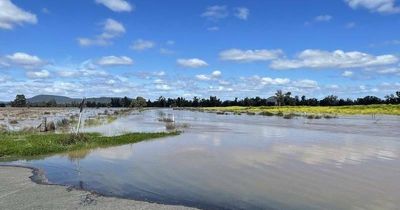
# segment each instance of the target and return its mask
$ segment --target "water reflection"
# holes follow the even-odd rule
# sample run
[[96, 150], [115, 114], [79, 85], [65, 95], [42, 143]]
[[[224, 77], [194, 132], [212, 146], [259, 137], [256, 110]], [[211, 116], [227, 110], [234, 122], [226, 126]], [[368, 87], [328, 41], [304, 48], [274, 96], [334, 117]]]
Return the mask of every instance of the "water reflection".
[[[378, 125], [371, 126], [374, 122], [358, 117], [344, 119], [320, 120], [305, 123], [303, 119], [288, 120], [275, 117], [218, 115], [205, 113], [165, 110], [167, 114], [173, 114], [177, 123], [186, 123], [190, 124], [182, 135], [157, 140], [122, 146], [79, 151], [21, 163], [45, 169], [47, 176], [51, 182], [79, 186], [110, 195], [156, 202], [194, 206], [209, 209], [396, 209], [400, 204], [400, 183], [398, 179], [400, 175], [400, 153], [399, 130], [392, 128], [400, 126], [399, 118], [385, 118], [380, 120]], [[158, 131], [166, 129], [162, 122], [158, 122], [158, 112], [154, 110], [122, 118], [107, 126], [92, 129], [110, 135], [128, 131]]]

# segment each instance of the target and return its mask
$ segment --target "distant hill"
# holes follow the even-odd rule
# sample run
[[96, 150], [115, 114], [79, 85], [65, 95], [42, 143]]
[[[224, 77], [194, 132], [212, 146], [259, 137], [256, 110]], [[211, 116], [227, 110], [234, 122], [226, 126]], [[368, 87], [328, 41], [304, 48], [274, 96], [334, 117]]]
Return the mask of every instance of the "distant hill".
[[51, 95], [38, 95], [31, 98], [28, 98], [27, 101], [29, 103], [37, 103], [48, 102], [54, 100], [55, 100], [57, 104], [64, 104], [69, 103], [76, 102], [80, 101], [80, 99], [76, 99], [68, 97], [63, 96]]
[[[57, 104], [64, 104], [77, 103], [81, 102], [82, 99], [78, 98], [72, 98], [64, 96], [52, 95], [38, 95], [27, 99], [27, 102], [33, 104], [41, 103], [45, 103], [50, 101], [55, 100]], [[86, 100], [91, 102], [109, 103], [111, 102], [111, 97], [100, 97], [98, 98], [87, 98]]]

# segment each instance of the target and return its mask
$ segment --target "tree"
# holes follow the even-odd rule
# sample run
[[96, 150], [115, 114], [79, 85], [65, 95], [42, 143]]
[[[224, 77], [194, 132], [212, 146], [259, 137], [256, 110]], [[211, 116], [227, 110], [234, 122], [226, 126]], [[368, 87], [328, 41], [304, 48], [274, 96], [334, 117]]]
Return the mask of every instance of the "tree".
[[52, 99], [46, 103], [46, 107], [57, 107], [57, 103], [55, 99]]
[[140, 97], [136, 97], [138, 98], [132, 100], [131, 107], [139, 108], [146, 107], [147, 105], [146, 99], [142, 97], [138, 96]]
[[194, 107], [198, 107], [199, 105], [199, 99], [195, 96], [193, 99], [192, 106]]
[[21, 94], [22, 95], [16, 95], [16, 97], [14, 101], [12, 102], [12, 106], [15, 107], [26, 107], [27, 103], [26, 100], [25, 95]]
[[321, 100], [320, 103], [321, 106], [336, 106], [339, 102], [338, 97], [333, 95], [329, 95], [331, 96], [328, 96]]
[[277, 90], [277, 92], [275, 94], [277, 101], [278, 106], [280, 106], [284, 105], [284, 101], [285, 97], [282, 91], [283, 90]]
[[125, 97], [121, 99], [121, 106], [124, 107], [129, 107], [131, 104], [131, 99], [129, 99], [129, 98], [125, 96]]
[[167, 105], [165, 97], [161, 96], [160, 96], [157, 101], [156, 104], [157, 107], [166, 107]]
[[120, 98], [111, 98], [111, 107], [121, 107], [121, 102]]
[[363, 105], [378, 104], [382, 103], [382, 100], [379, 98], [375, 96], [367, 96], [363, 98], [358, 98], [356, 102], [358, 103], [356, 104]]

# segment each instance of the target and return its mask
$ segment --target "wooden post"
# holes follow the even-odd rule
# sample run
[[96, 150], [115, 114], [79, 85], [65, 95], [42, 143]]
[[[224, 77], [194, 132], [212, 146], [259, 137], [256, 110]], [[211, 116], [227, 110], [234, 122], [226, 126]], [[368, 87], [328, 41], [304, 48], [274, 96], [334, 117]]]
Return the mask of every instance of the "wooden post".
[[79, 107], [80, 109], [79, 117], [77, 126], [76, 130], [76, 134], [78, 134], [80, 129], [81, 123], [82, 114], [85, 101], [85, 98], [83, 98], [82, 102], [81, 102]]

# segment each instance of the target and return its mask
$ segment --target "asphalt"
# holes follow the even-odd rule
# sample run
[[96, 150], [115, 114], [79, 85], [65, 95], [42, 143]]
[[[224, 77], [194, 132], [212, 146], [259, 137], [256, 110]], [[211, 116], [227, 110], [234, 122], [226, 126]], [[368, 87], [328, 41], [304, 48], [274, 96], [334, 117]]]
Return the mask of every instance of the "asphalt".
[[37, 172], [32, 169], [18, 167], [0, 166], [0, 209], [9, 210], [34, 210], [38, 209], [43, 210], [51, 210], [55, 209], [64, 210], [74, 210], [78, 209], [87, 210], [104, 210], [108, 209], [117, 210], [128, 210], [132, 209], [139, 210], [146, 210], [150, 209], [165, 210], [180, 209], [178, 210], [194, 209], [189, 207], [166, 205], [158, 204], [132, 200], [101, 196], [91, 192], [79, 190], [64, 186], [44, 184], [38, 184], [32, 181], [30, 177]]

